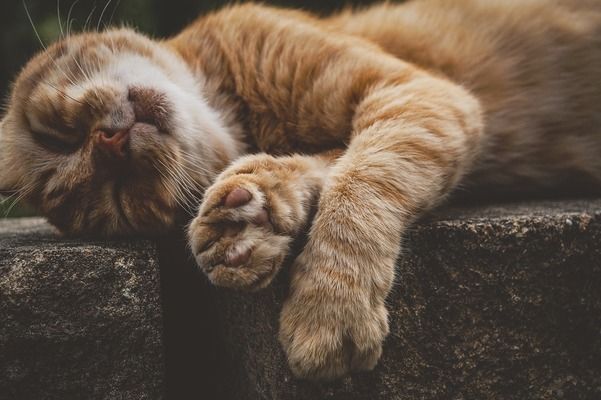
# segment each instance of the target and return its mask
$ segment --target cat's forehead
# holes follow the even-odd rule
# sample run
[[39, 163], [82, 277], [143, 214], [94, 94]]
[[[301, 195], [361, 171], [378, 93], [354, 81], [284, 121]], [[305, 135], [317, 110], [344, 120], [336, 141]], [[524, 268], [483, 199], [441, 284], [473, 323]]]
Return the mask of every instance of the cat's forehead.
[[154, 54], [151, 41], [143, 36], [132, 31], [123, 29], [97, 33], [85, 33], [71, 36], [54, 43], [31, 59], [18, 76], [14, 86], [14, 94], [33, 91], [40, 83], [66, 84], [73, 83], [77, 79], [88, 78], [97, 71], [105, 66], [124, 53], [136, 54], [142, 57], [153, 58]]
[[[114, 65], [120, 65], [124, 59], [153, 57], [153, 53], [147, 39], [136, 33], [124, 30], [99, 33], [89, 33], [77, 35], [67, 38], [53, 44], [32, 59], [23, 69], [14, 84], [10, 103], [15, 115], [19, 116], [26, 122], [49, 127], [70, 126], [87, 116], [81, 100], [85, 99], [86, 107], [97, 103], [94, 109], [99, 110], [120, 95], [119, 88], [110, 85], [110, 81], [104, 73]], [[94, 91], [94, 96], [87, 96], [88, 91]]]

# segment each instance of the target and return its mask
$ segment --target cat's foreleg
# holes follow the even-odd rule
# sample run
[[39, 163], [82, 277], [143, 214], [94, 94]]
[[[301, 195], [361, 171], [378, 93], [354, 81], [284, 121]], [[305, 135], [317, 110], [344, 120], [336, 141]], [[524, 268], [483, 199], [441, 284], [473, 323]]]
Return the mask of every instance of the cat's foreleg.
[[280, 340], [287, 354], [291, 369], [297, 376], [320, 379], [331, 379], [351, 371], [372, 369], [376, 364], [382, 350], [382, 343], [389, 330], [385, 300], [393, 282], [395, 263], [400, 251], [401, 238], [408, 225], [423, 211], [438, 203], [453, 187], [469, 167], [478, 151], [482, 128], [479, 104], [472, 96], [453, 84], [429, 78], [419, 78], [400, 86], [384, 86], [371, 92], [358, 106], [353, 122], [353, 136], [346, 152], [336, 162], [321, 195], [317, 213], [310, 231], [308, 243], [292, 267], [291, 293], [284, 306], [280, 320]]
[[275, 157], [265, 154], [257, 154], [241, 158], [219, 175], [214, 184], [207, 189], [197, 217], [192, 222], [189, 228], [189, 241], [197, 262], [213, 283], [219, 286], [256, 290], [269, 284], [279, 270], [290, 249], [290, 245], [301, 229], [307, 225], [311, 207], [315, 205], [336, 152], [313, 156], [298, 155], [283, 157]]

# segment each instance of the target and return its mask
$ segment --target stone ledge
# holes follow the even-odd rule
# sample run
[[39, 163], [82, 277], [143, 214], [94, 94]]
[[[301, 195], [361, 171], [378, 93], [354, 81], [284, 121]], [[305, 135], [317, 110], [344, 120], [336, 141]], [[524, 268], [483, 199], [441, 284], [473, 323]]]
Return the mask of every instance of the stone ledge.
[[160, 399], [164, 392], [164, 370], [159, 272], [155, 245], [146, 241], [87, 242], [61, 239], [53, 229], [41, 219], [0, 220], [0, 398], [15, 399], [116, 399]]
[[295, 380], [290, 374], [276, 338], [279, 311], [287, 290], [285, 276], [273, 287], [256, 294], [245, 294], [219, 289], [214, 296], [221, 319], [224, 352], [230, 365], [229, 392], [232, 399], [371, 399], [455, 399], [470, 398], [493, 399], [586, 399], [601, 398], [601, 200], [586, 200], [511, 204], [507, 205], [439, 210], [414, 226], [405, 241], [403, 258], [399, 261], [395, 288], [389, 299], [391, 333], [386, 341], [382, 360], [373, 372], [354, 375], [334, 383], [320, 384]]
[[41, 219], [7, 220], [0, 223], [0, 398], [133, 398], [167, 398], [250, 399], [433, 399], [487, 398], [601, 399], [601, 200], [580, 201], [542, 202], [440, 210], [413, 226], [406, 240], [393, 294], [389, 297], [391, 330], [382, 359], [376, 370], [326, 384], [297, 381], [290, 374], [276, 338], [279, 312], [287, 291], [285, 272], [274, 286], [254, 295], [210, 287], [190, 259], [181, 238], [168, 238], [156, 245], [146, 241], [87, 242], [62, 239]]

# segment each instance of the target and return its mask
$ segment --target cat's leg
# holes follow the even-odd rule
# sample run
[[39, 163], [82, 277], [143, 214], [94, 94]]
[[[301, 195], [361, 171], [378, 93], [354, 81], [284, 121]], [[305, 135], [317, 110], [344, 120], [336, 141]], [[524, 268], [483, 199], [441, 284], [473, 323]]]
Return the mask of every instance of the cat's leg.
[[288, 253], [293, 240], [307, 224], [311, 207], [316, 205], [319, 193], [327, 177], [329, 166], [337, 153], [331, 152], [323, 155], [275, 157], [265, 154], [252, 155], [241, 158], [219, 175], [215, 182], [206, 192], [197, 217], [192, 222], [189, 229], [189, 241], [197, 262], [215, 285], [254, 290], [267, 286], [279, 270]]
[[297, 376], [320, 379], [331, 379], [351, 371], [371, 369], [375, 366], [382, 350], [382, 343], [388, 332], [387, 312], [384, 302], [393, 282], [395, 265], [403, 233], [416, 216], [437, 203], [454, 187], [471, 163], [478, 151], [482, 130], [481, 114], [478, 102], [458, 86], [440, 81], [420, 79], [400, 86], [385, 86], [373, 91], [358, 106], [353, 122], [353, 136], [346, 152], [336, 162], [321, 195], [317, 211], [306, 246], [292, 267], [291, 293], [284, 305], [280, 320], [280, 340], [287, 354], [291, 369]]

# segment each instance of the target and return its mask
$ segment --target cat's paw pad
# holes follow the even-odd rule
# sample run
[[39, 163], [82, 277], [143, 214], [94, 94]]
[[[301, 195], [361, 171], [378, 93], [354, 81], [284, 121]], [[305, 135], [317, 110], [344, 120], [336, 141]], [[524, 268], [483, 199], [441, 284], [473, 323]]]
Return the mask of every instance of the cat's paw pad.
[[250, 289], [258, 289], [267, 285], [276, 274], [287, 253], [291, 237], [274, 233], [264, 195], [256, 185], [248, 184], [223, 187], [211, 193], [204, 203], [198, 216], [190, 226], [189, 233], [190, 243], [197, 262], [214, 284], [220, 286]]
[[219, 179], [206, 192], [197, 217], [192, 222], [189, 229], [190, 246], [197, 262], [215, 285], [254, 290], [268, 285], [279, 270], [289, 251], [291, 242], [306, 218], [306, 200], [295, 184], [278, 173], [284, 169], [273, 157], [254, 158], [246, 160], [240, 165], [225, 171]]

